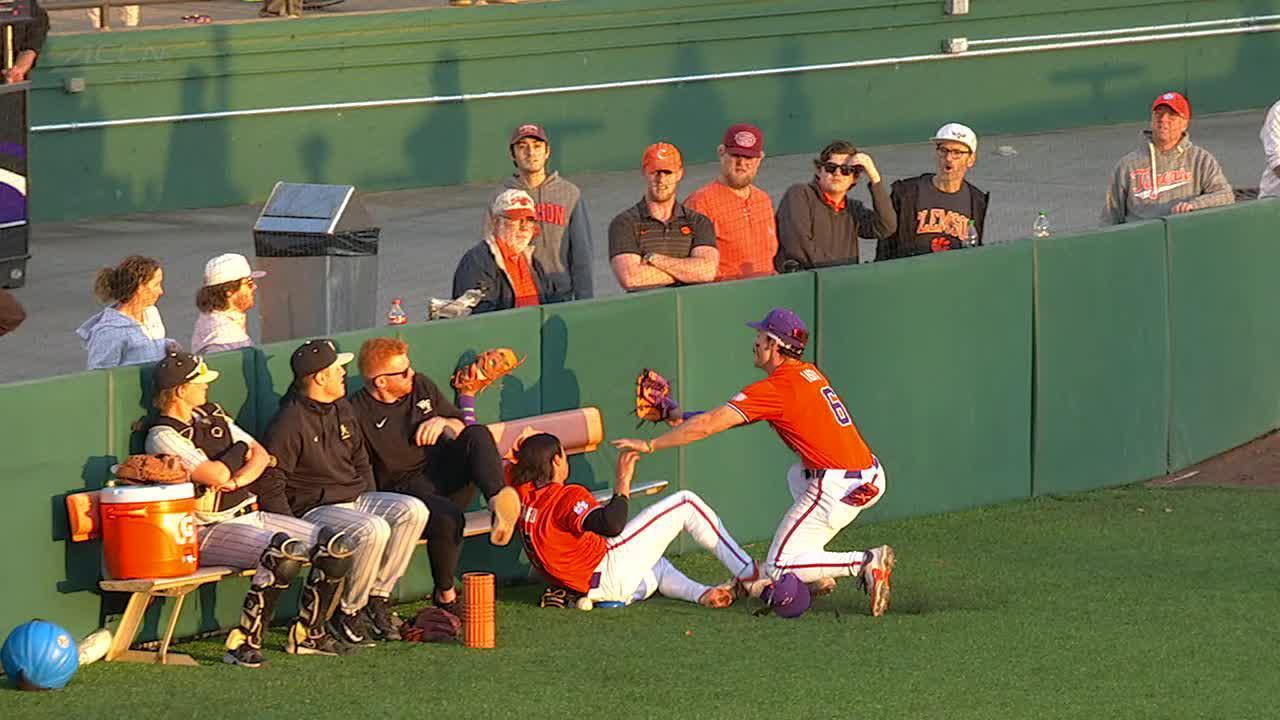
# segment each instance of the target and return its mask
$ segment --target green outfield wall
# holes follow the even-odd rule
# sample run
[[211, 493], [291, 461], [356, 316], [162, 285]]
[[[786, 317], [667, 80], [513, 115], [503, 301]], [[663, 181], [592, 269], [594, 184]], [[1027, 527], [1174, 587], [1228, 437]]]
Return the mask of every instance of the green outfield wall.
[[[752, 331], [743, 325], [779, 305], [795, 308], [812, 326], [810, 355], [827, 373], [887, 471], [888, 493], [863, 521], [915, 516], [1049, 494], [1063, 494], [1143, 480], [1179, 469], [1280, 427], [1280, 331], [1273, 319], [1280, 295], [1271, 270], [1280, 264], [1272, 230], [1280, 221], [1280, 202], [1270, 199], [1163, 220], [955, 253], [737, 282], [657, 291], [347, 334], [335, 338], [342, 351], [355, 351], [369, 336], [394, 334], [408, 342], [416, 369], [444, 384], [459, 360], [489, 347], [510, 346], [527, 359], [514, 373], [479, 398], [478, 417], [487, 422], [591, 405], [601, 408], [607, 437], [655, 436], [661, 428], [635, 426], [633, 381], [641, 367], [656, 367], [670, 378], [685, 409], [712, 408], [761, 375], [751, 366]], [[0, 484], [0, 543], [10, 548], [14, 582], [0, 607], [0, 631], [36, 615], [56, 620], [80, 635], [117, 617], [124, 597], [98, 593], [100, 544], [67, 542], [66, 493], [103, 486], [111, 463], [142, 448], [136, 423], [149, 412], [149, 370], [129, 367], [0, 386]], [[795, 458], [768, 427], [755, 425], [642, 460], [639, 479], [663, 479], [704, 496], [743, 542], [767, 541], [790, 500], [783, 477]], [[210, 393], [248, 430], [261, 434], [291, 380], [288, 359], [296, 343], [286, 342], [210, 356], [210, 365], [222, 374]], [[246, 583], [236, 578], [195, 593], [178, 626], [183, 635], [225, 627], [235, 621]], [[493, 548], [480, 538], [465, 545], [464, 568], [490, 568], [509, 578], [527, 577], [528, 566], [518, 547]], [[616, 454], [607, 446], [571, 461], [574, 480], [597, 489], [611, 483]], [[402, 598], [419, 597], [431, 589], [427, 563], [421, 552], [398, 590]], [[158, 604], [146, 625], [150, 635], [161, 625], [163, 608]]]
[[[264, 200], [276, 181], [354, 184], [365, 191], [495, 180], [510, 172], [505, 139], [517, 121], [542, 121], [552, 134], [555, 167], [570, 173], [634, 168], [644, 145], [660, 138], [677, 143], [691, 163], [711, 160], [724, 126], [747, 119], [763, 127], [772, 154], [807, 153], [840, 136], [864, 145], [919, 141], [947, 120], [962, 119], [984, 135], [1135, 121], [1146, 117], [1151, 96], [1163, 89], [1183, 90], [1201, 113], [1263, 107], [1274, 100], [1273, 68], [1280, 66], [1280, 34], [1272, 32], [1013, 53], [936, 57], [949, 37], [988, 40], [1280, 14], [1280, 0], [1090, 0], [974, 2], [968, 16], [947, 16], [940, 0], [702, 0], [568, 0], [453, 11], [445, 8], [122, 32], [52, 36], [32, 81], [32, 213], [39, 220], [70, 219], [132, 212], [238, 204]], [[427, 97], [455, 99], [428, 104], [334, 109], [135, 124], [139, 119]], [[665, 79], [673, 80], [628, 87], [457, 100], [457, 96]], [[856, 61], [871, 66], [689, 81], [681, 78]], [[997, 46], [1031, 48], [1047, 41], [1026, 41]], [[83, 92], [66, 91], [72, 80], [83, 80]], [[127, 124], [96, 128], [102, 120]]]

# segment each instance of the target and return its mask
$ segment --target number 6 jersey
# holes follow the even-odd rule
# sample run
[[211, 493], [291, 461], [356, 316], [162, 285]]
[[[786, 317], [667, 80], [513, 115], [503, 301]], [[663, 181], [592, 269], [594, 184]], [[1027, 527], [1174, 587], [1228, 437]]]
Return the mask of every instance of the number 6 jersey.
[[797, 454], [806, 468], [860, 470], [873, 465], [872, 455], [856, 427], [849, 412], [825, 376], [813, 364], [797, 361], [786, 361], [767, 377], [746, 387], [727, 402], [728, 406], [738, 412], [748, 424], [764, 419], [773, 427], [785, 444]]

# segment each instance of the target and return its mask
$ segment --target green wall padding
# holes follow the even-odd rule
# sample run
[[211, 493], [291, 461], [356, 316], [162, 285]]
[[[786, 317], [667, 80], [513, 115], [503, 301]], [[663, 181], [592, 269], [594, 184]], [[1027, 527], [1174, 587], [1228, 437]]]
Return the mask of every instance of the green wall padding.
[[1280, 372], [1276, 372], [1280, 351], [1280, 328], [1275, 309], [1280, 306], [1280, 281], [1275, 270], [1280, 267], [1280, 247], [1275, 230], [1280, 221], [1280, 201], [1252, 201], [1232, 208], [1201, 211], [1168, 219], [1172, 332], [1172, 391], [1169, 470], [1177, 470], [1248, 441], [1275, 428], [1280, 421]]
[[951, 510], [1024, 497], [1030, 493], [1032, 245], [1024, 243], [817, 272], [819, 363], [844, 401], [866, 441], [886, 469], [886, 497], [866, 515], [872, 518], [898, 517]]
[[1093, 233], [1036, 240], [1036, 284], [1034, 494], [1070, 493], [1164, 475], [1167, 457], [1169, 339], [1165, 225], [1160, 221], [1114, 227]]
[[[661, 368], [675, 384], [676, 398], [690, 410], [710, 410], [723, 404], [742, 388], [766, 376], [753, 366], [752, 347], [756, 333], [744, 323], [759, 321], [773, 307], [784, 306], [796, 311], [813, 329], [815, 317], [815, 281], [812, 273], [798, 273], [766, 279], [679, 289], [681, 347], [684, 360], [678, 383], [674, 372]], [[717, 511], [729, 531], [741, 542], [769, 541], [792, 500], [787, 488], [786, 471], [797, 459], [765, 422], [739, 427], [684, 448], [684, 487], [698, 493]], [[691, 548], [693, 542], [682, 536], [683, 548]], [[812, 344], [808, 357], [813, 358]]]

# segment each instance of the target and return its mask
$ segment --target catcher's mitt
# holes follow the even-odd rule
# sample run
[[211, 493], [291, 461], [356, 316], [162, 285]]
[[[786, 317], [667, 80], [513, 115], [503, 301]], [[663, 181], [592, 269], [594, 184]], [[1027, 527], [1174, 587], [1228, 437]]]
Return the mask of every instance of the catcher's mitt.
[[519, 367], [528, 358], [518, 358], [511, 348], [497, 348], [484, 351], [472, 362], [456, 370], [452, 377], [452, 385], [460, 394], [477, 395], [495, 381]]
[[399, 629], [402, 640], [413, 642], [457, 642], [460, 638], [462, 627], [462, 622], [456, 615], [440, 608], [432, 606], [424, 608], [415, 616], [412, 623], [407, 623]]
[[644, 368], [636, 379], [636, 415], [642, 420], [656, 423], [671, 420], [673, 415], [678, 408], [676, 401], [670, 397], [670, 383], [656, 370]]
[[185, 483], [189, 481], [189, 474], [176, 456], [136, 454], [128, 457], [123, 463], [113, 466], [113, 471], [117, 479], [126, 483], [140, 485]]

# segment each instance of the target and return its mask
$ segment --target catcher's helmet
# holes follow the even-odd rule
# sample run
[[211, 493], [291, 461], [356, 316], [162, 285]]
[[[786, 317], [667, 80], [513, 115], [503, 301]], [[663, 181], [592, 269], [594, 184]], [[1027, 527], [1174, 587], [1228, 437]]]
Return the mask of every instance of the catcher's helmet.
[[6, 674], [22, 690], [40, 690], [59, 689], [64, 687], [77, 671], [79, 662], [77, 645], [68, 632], [58, 625], [42, 620], [32, 620], [15, 628], [9, 635], [0, 649], [0, 661]]
[[785, 573], [779, 579], [764, 589], [761, 597], [770, 609], [778, 616], [784, 618], [796, 618], [806, 612], [810, 605], [811, 599], [809, 588], [792, 573]]

